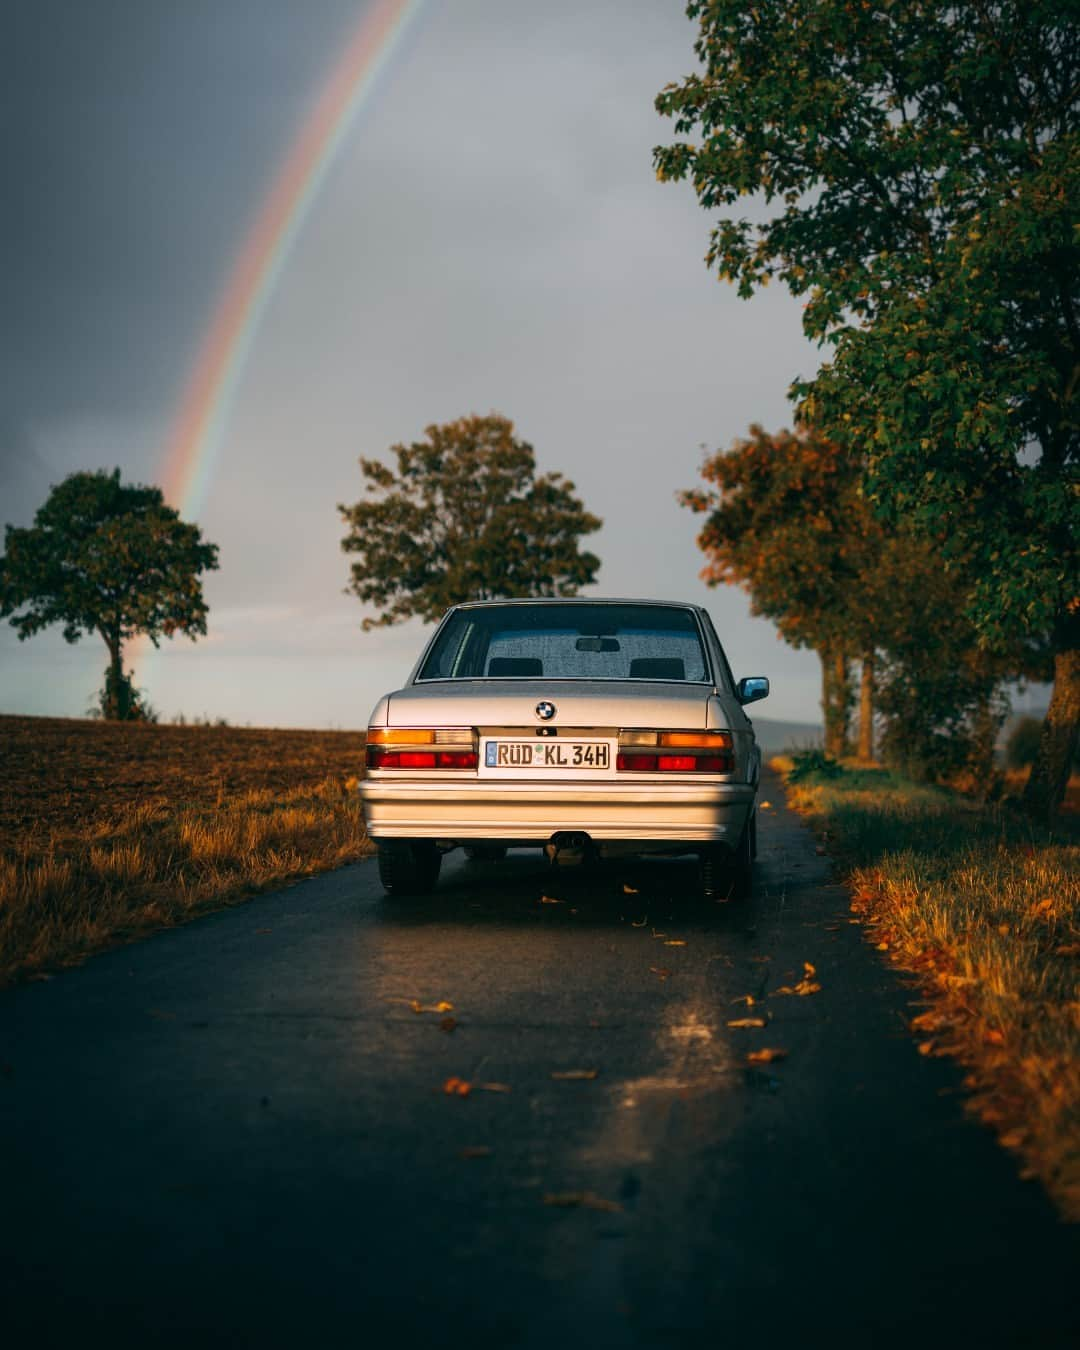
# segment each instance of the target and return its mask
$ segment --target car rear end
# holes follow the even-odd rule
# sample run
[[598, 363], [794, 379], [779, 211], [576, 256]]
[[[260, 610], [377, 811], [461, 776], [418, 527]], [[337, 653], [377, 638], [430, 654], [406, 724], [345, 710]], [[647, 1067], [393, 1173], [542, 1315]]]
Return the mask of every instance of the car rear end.
[[531, 601], [468, 605], [449, 612], [406, 687], [380, 700], [369, 725], [367, 776], [361, 788], [369, 832], [381, 850], [404, 857], [401, 840], [428, 858], [456, 846], [541, 846], [558, 863], [621, 853], [688, 852], [735, 857], [749, 835], [760, 763], [751, 728], [706, 615], [694, 607], [645, 602]]

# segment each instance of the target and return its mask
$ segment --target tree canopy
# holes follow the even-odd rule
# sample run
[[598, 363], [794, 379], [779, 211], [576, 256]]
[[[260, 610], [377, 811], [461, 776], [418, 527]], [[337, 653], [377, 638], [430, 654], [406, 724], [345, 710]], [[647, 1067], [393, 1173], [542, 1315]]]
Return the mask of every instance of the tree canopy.
[[[817, 376], [795, 383], [803, 414], [828, 435], [847, 438], [866, 453], [868, 497], [885, 515], [913, 517], [957, 555], [977, 560], [968, 610], [984, 644], [1050, 640], [1057, 652], [1055, 686], [1043, 752], [1028, 787], [1033, 807], [1049, 807], [1062, 795], [1080, 716], [1080, 556], [1077, 543], [1080, 364], [1080, 29], [1072, 0], [879, 0], [873, 4], [834, 0], [691, 0], [686, 12], [700, 24], [695, 48], [703, 69], [660, 93], [656, 107], [675, 119], [676, 134], [695, 138], [655, 150], [661, 179], [690, 179], [703, 206], [724, 213], [711, 235], [706, 262], [745, 296], [777, 276], [804, 301], [806, 334], [833, 349]], [[748, 194], [758, 198], [754, 215], [730, 212]]]
[[118, 470], [73, 473], [52, 489], [30, 528], [5, 527], [5, 554], [0, 560], [0, 612], [25, 639], [54, 624], [62, 624], [65, 640], [74, 644], [83, 634], [98, 633], [110, 652], [103, 705], [106, 717], [124, 717], [132, 712], [132, 690], [122, 667], [122, 645], [138, 633], [155, 643], [178, 632], [194, 638], [206, 632], [207, 607], [201, 591], [200, 574], [217, 567], [217, 546], [204, 542], [199, 527], [182, 521], [157, 487], [123, 484]]
[[368, 495], [355, 505], [338, 507], [349, 528], [341, 548], [354, 556], [349, 590], [382, 612], [363, 621], [364, 629], [389, 625], [412, 616], [434, 622], [451, 604], [477, 599], [572, 595], [595, 580], [600, 563], [596, 556], [579, 548], [580, 537], [598, 530], [602, 523], [574, 494], [574, 484], [555, 472], [537, 476], [533, 447], [514, 435], [514, 425], [508, 418], [494, 413], [427, 427], [424, 440], [391, 448], [396, 470], [377, 460], [359, 459]]
[[771, 619], [787, 642], [814, 649], [822, 660], [825, 749], [832, 754], [844, 753], [850, 700], [847, 669], [853, 659], [861, 665], [860, 757], [872, 757], [875, 700], [889, 718], [885, 739], [891, 758], [924, 775], [929, 765], [958, 769], [994, 734], [986, 713], [1003, 678], [1024, 668], [1026, 654], [1011, 652], [1013, 667], [976, 648], [974, 631], [962, 608], [972, 579], [959, 562], [947, 572], [940, 566], [941, 542], [904, 523], [888, 529], [875, 517], [861, 494], [861, 461], [851, 450], [808, 428], [771, 434], [756, 426], [728, 450], [707, 457], [701, 470], [707, 486], [679, 494], [682, 503], [706, 518], [697, 540], [708, 561], [702, 575], [708, 584], [738, 584], [750, 594], [752, 611]]

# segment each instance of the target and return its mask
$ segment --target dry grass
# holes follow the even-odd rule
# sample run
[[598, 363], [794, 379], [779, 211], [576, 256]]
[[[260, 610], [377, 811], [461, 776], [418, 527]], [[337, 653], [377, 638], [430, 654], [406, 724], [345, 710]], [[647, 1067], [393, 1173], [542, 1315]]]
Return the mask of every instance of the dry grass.
[[371, 853], [355, 789], [363, 758], [363, 733], [247, 730], [201, 727], [116, 726], [71, 720], [0, 717], [0, 982], [80, 959], [90, 952], [153, 929], [170, 926], [293, 878], [332, 868]]
[[1002, 1144], [1018, 1154], [1024, 1175], [1039, 1176], [1065, 1216], [1080, 1220], [1080, 832], [1068, 817], [1055, 833], [1037, 828], [1009, 807], [982, 807], [944, 790], [914, 786], [880, 770], [850, 769], [836, 779], [807, 779], [788, 786], [791, 803], [814, 821], [844, 865], [853, 894], [852, 909], [865, 922], [867, 935], [890, 963], [916, 976], [925, 1007], [911, 1022], [922, 1053], [954, 1056], [966, 1066], [970, 1108], [995, 1129]]

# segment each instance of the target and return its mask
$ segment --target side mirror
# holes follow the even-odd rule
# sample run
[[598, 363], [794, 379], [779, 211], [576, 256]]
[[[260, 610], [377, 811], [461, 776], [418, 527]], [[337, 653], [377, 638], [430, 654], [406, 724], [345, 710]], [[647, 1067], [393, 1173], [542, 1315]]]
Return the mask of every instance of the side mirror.
[[747, 677], [739, 680], [736, 689], [739, 702], [744, 705], [766, 698], [770, 691], [770, 683], [767, 677]]

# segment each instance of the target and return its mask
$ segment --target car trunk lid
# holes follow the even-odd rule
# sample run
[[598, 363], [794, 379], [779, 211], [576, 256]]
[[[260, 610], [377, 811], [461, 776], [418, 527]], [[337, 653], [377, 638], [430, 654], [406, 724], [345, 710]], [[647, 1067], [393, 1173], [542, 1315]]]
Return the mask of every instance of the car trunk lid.
[[[700, 729], [706, 728], [711, 686], [638, 681], [483, 680], [469, 681], [440, 681], [411, 686], [390, 696], [387, 725], [399, 727], [470, 726], [484, 730], [530, 728], [547, 725], [556, 728], [611, 728], [630, 727]], [[543, 702], [553, 704], [556, 712], [549, 719], [538, 716], [537, 705]]]

